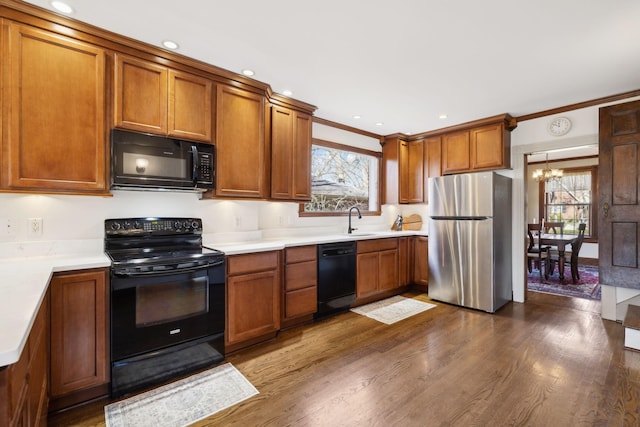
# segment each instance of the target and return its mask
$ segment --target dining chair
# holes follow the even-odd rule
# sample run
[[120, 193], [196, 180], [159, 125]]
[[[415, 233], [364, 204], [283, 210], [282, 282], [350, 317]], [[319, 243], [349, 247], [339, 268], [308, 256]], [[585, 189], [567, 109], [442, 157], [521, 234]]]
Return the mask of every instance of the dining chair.
[[[586, 229], [586, 224], [584, 223], [579, 224], [577, 237], [571, 242], [571, 251], [565, 251], [564, 258], [565, 256], [565, 262], [570, 264], [572, 280], [575, 285], [580, 280], [578, 268], [579, 251], [580, 251], [584, 238], [584, 234]], [[556, 253], [550, 252], [550, 271], [552, 275], [557, 261], [558, 263], [558, 254]]]
[[[544, 222], [544, 233], [559, 234], [563, 234], [564, 222]], [[558, 247], [555, 245], [549, 245], [549, 253], [550, 259], [556, 258], [557, 260], [558, 254]], [[549, 274], [553, 274], [553, 263], [552, 265]]]
[[528, 236], [529, 242], [527, 250], [527, 267], [530, 274], [532, 271], [532, 264], [538, 267], [540, 274], [540, 278], [542, 281], [543, 274], [542, 270], [544, 266], [544, 278], [548, 280], [548, 275], [550, 270], [549, 247], [540, 245], [540, 234], [542, 229], [541, 224], [528, 224]]
[[564, 234], [563, 233], [564, 222], [545, 222], [544, 225], [544, 233], [560, 234]]

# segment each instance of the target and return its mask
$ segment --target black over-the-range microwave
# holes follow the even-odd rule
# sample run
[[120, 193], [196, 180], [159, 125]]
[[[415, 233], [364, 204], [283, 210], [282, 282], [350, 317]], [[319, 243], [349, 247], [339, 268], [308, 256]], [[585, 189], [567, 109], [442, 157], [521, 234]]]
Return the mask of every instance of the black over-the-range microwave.
[[203, 191], [215, 188], [215, 146], [211, 144], [187, 141], [167, 137], [115, 129], [111, 130], [111, 163], [112, 189], [180, 190]]

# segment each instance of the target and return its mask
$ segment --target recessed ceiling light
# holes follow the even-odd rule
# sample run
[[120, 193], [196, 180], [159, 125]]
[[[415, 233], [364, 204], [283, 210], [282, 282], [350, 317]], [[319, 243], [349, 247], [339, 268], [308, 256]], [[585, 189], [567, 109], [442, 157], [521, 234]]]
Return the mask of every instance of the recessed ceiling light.
[[283, 95], [284, 95], [288, 97], [292, 96], [293, 94], [294, 93], [290, 90], [285, 90], [283, 91]]
[[171, 40], [164, 40], [163, 42], [162, 40], [162, 45], [166, 48], [173, 50], [177, 50], [179, 47], [178, 43], [175, 42]]
[[71, 14], [74, 13], [74, 9], [69, 5], [61, 1], [51, 1], [51, 6], [60, 12], [67, 14]]
[[243, 75], [248, 76], [254, 76], [255, 74], [256, 73], [252, 70], [248, 69], [243, 69], [242, 72]]
[[439, 119], [447, 119], [448, 115], [447, 117], [447, 114], [440, 114], [439, 117]]
[[352, 118], [357, 120], [361, 118], [361, 116], [359, 115], [353, 115]]
[[377, 126], [382, 126], [385, 124], [382, 122], [378, 122], [374, 124]]

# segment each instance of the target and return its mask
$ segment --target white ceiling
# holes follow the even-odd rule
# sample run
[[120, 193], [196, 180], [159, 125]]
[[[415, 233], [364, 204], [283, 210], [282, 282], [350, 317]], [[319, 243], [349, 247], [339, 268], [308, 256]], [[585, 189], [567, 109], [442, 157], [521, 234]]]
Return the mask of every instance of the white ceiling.
[[[233, 1], [207, 0], [113, 0], [105, 1], [67, 0], [75, 10], [74, 18], [158, 46], [162, 40], [171, 39], [180, 44], [179, 53], [236, 72], [246, 68], [255, 70], [255, 79], [268, 83], [275, 92], [294, 91], [293, 97], [317, 106], [316, 116], [383, 135], [399, 132], [418, 133], [503, 113], [519, 116], [640, 88], [640, 0], [554, 0], [522, 1], [505, 0], [463, 1], [405, 0], [325, 0], [310, 2], [298, 0], [255, 0]], [[52, 9], [47, 0], [30, 0], [33, 4]], [[445, 121], [438, 118], [442, 113], [449, 115]], [[363, 117], [359, 121], [352, 118], [355, 113]]]

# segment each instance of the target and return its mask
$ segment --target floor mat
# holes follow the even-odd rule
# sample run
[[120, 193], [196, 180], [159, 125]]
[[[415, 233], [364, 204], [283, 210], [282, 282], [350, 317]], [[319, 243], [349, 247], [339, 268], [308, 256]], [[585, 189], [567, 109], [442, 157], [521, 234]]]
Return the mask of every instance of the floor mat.
[[259, 393], [257, 389], [231, 364], [227, 363], [160, 387], [105, 406], [105, 418], [107, 427], [119, 427], [132, 426], [141, 427], [186, 426], [247, 399]]
[[430, 309], [436, 307], [436, 305], [400, 296], [395, 296], [390, 298], [362, 306], [351, 309], [354, 312], [386, 324], [391, 324], [407, 318], [419, 313]]

